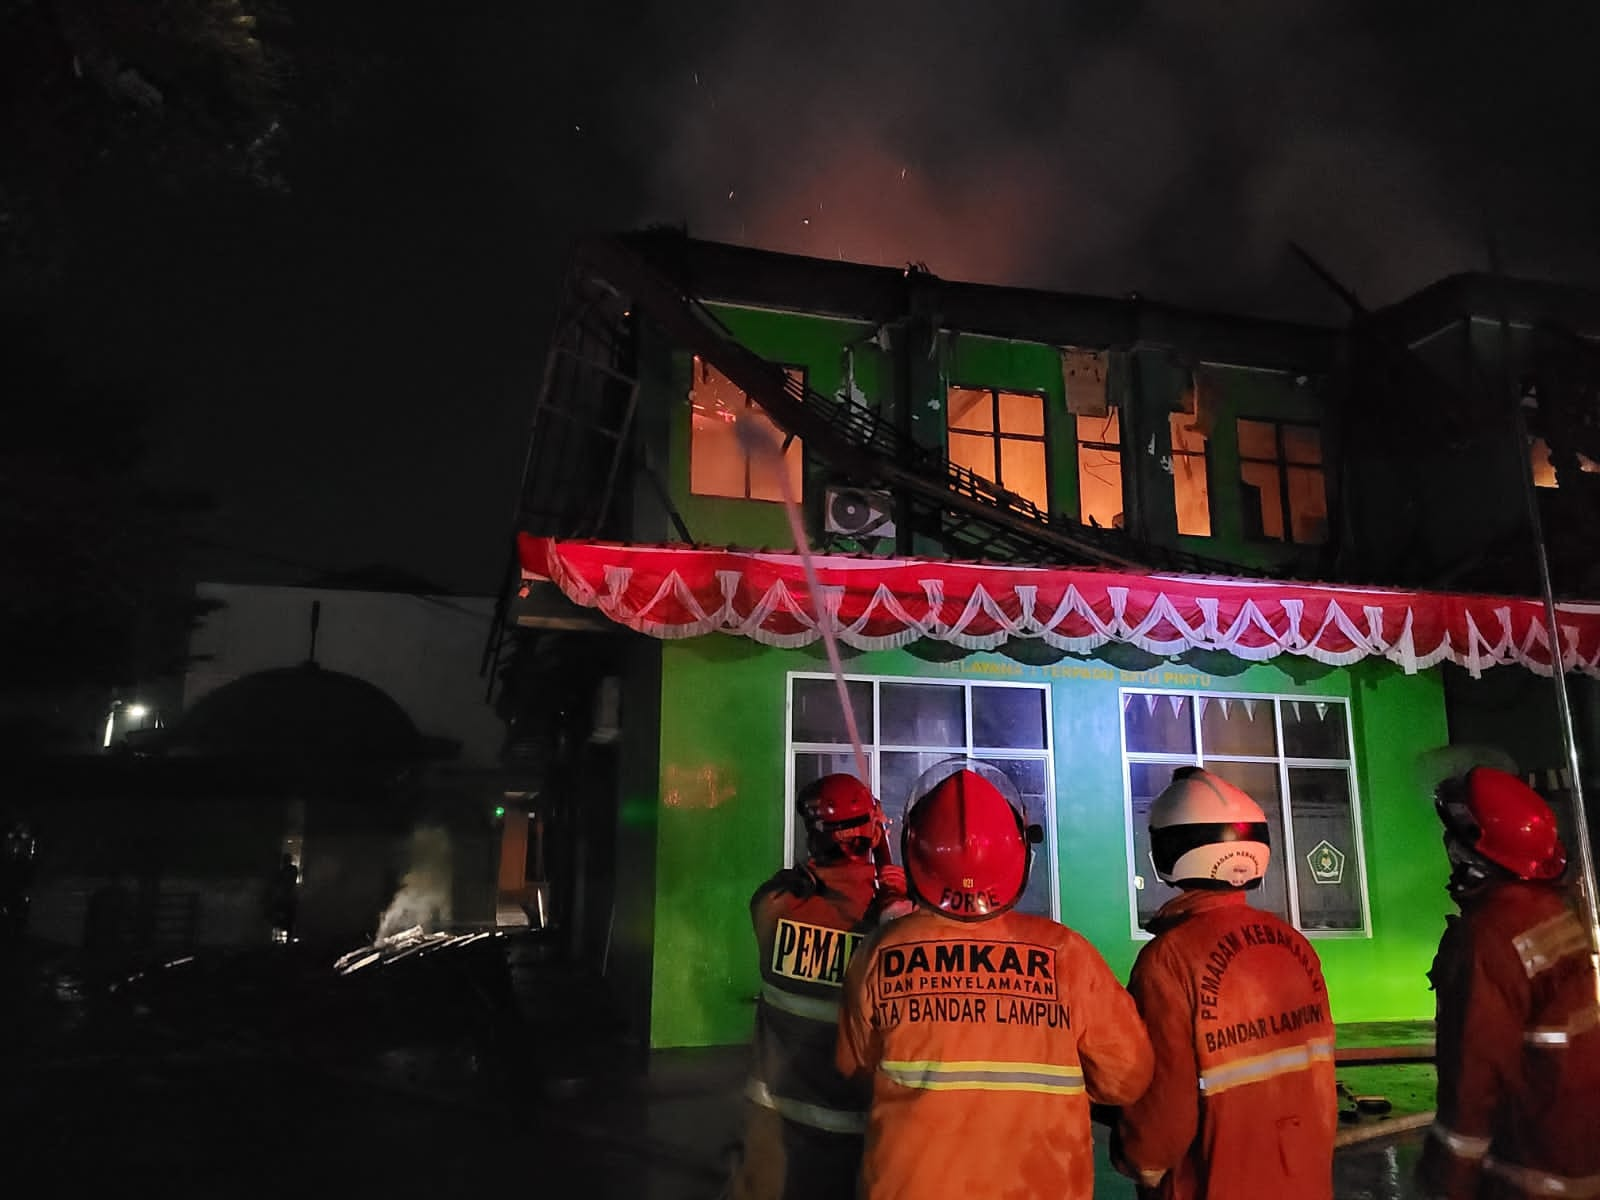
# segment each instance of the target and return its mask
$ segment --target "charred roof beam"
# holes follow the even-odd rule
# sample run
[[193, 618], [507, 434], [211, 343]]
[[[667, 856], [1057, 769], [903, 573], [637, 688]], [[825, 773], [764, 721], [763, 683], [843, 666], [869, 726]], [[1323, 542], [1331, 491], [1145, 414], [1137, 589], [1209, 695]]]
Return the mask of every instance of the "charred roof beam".
[[713, 364], [737, 387], [751, 397], [785, 433], [802, 438], [825, 461], [848, 472], [859, 484], [897, 489], [915, 502], [986, 524], [1003, 535], [1018, 556], [1050, 561], [1060, 559], [1142, 570], [1181, 559], [1192, 568], [1236, 575], [1241, 569], [1235, 565], [1173, 554], [1126, 538], [1102, 538], [1073, 522], [1074, 529], [1064, 529], [1033, 503], [911, 441], [910, 437], [876, 414], [807, 389], [781, 367], [752, 352], [724, 329], [703, 303], [617, 238], [593, 238], [580, 245], [578, 259], [625, 292], [681, 347]]

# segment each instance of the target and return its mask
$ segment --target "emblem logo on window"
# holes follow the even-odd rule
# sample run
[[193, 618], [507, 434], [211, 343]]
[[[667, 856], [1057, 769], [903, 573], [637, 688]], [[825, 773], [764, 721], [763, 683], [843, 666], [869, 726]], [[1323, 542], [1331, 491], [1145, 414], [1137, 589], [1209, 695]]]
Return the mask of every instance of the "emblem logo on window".
[[1326, 840], [1324, 840], [1310, 850], [1305, 859], [1316, 884], [1336, 885], [1341, 883], [1346, 859], [1346, 854]]

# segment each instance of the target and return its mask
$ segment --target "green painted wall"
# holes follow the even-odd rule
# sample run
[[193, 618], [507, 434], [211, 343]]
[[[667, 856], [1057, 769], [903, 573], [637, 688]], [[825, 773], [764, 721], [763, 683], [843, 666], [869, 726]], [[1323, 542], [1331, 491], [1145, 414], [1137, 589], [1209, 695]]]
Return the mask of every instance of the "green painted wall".
[[[1436, 671], [1408, 677], [1387, 663], [1366, 663], [1301, 682], [1273, 664], [1251, 666], [1233, 677], [1204, 676], [1193, 667], [1161, 666], [1149, 674], [1072, 660], [1040, 668], [992, 653], [936, 665], [902, 650], [852, 656], [846, 670], [856, 674], [1050, 681], [1054, 718], [1059, 884], [1062, 920], [1085, 933], [1124, 977], [1140, 945], [1130, 933], [1125, 822], [1120, 760], [1118, 688], [1127, 686], [1348, 697], [1352, 703], [1373, 937], [1318, 937], [1338, 1021], [1431, 1017], [1432, 1001], [1424, 979], [1447, 909], [1446, 868], [1430, 803], [1415, 785], [1417, 753], [1446, 741], [1443, 690]], [[661, 802], [657, 826], [655, 952], [651, 1039], [656, 1047], [733, 1043], [748, 1037], [758, 981], [746, 906], [751, 891], [781, 863], [784, 822], [784, 712], [787, 672], [826, 670], [819, 653], [774, 650], [740, 639], [716, 635], [662, 646]]]
[[[1178, 544], [1192, 552], [1265, 569], [1297, 567], [1316, 560], [1321, 548], [1246, 539], [1243, 528], [1237, 419], [1287, 420], [1322, 425], [1322, 400], [1315, 387], [1286, 374], [1239, 368], [1207, 367], [1207, 372], [1216, 389], [1215, 425], [1208, 442], [1212, 537], [1177, 537]], [[1332, 464], [1336, 450], [1324, 429], [1324, 460]]]

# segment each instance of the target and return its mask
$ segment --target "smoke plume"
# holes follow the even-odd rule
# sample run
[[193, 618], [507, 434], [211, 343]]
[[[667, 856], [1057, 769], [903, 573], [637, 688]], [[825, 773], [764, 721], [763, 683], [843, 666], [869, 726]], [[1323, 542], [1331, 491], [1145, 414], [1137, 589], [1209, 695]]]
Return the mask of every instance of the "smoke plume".
[[425, 933], [434, 931], [452, 919], [451, 901], [453, 865], [450, 837], [445, 829], [424, 825], [413, 832], [409, 845], [409, 868], [403, 877], [399, 889], [380, 918], [375, 941], [379, 941], [418, 926]]
[[[662, 55], [672, 73], [652, 81], [640, 139], [651, 168], [649, 219], [686, 223], [692, 235], [817, 256], [895, 265], [923, 261], [940, 276], [1114, 294], [1139, 290], [1177, 301], [1337, 319], [1343, 312], [1288, 254], [1291, 239], [1309, 246], [1371, 304], [1387, 303], [1450, 272], [1485, 269], [1484, 226], [1496, 199], [1497, 170], [1455, 124], [1482, 118], [1480, 134], [1495, 135], [1481, 93], [1504, 75], [1481, 70], [1494, 31], [1444, 57], [1417, 58], [1431, 34], [1375, 7], [1333, 0], [1152, 0], [1124, 5], [925, 5], [896, 0], [866, 7], [822, 0], [806, 6], [734, 6], [694, 27], [692, 42]], [[1525, 255], [1510, 265], [1526, 274], [1553, 265]]]

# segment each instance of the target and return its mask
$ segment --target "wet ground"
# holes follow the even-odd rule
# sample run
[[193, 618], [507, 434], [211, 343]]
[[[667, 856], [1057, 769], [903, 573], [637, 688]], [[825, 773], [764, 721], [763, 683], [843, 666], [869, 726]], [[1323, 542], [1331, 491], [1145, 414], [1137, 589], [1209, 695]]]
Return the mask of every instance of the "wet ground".
[[[291, 951], [194, 959], [111, 968], [38, 955], [6, 981], [0, 1041], [0, 1120], [12, 1179], [46, 1181], [46, 1195], [155, 1194], [174, 1197], [359, 1190], [388, 1198], [466, 1195], [489, 1188], [543, 1196], [628, 1197], [643, 1200], [713, 1200], [738, 1126], [743, 1056], [726, 1050], [661, 1052], [649, 1057], [620, 1040], [594, 982], [544, 960], [537, 947], [494, 940], [448, 953], [419, 954], [344, 978], [330, 971], [331, 957]], [[1342, 1148], [1336, 1160], [1336, 1194], [1343, 1200], [1407, 1199], [1418, 1134]], [[1096, 1196], [1132, 1198], [1132, 1187], [1102, 1164]]]

